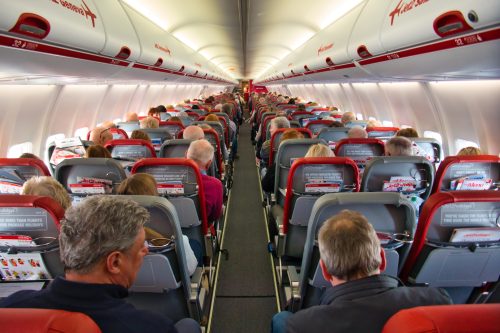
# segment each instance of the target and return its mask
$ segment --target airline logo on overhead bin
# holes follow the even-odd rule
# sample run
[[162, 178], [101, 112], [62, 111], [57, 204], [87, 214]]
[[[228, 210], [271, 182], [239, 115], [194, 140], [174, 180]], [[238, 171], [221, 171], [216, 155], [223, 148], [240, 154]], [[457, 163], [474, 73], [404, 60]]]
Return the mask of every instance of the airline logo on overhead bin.
[[326, 51], [332, 48], [334, 44], [332, 43], [329, 44], [324, 46], [322, 45], [321, 45], [317, 52], [318, 57], [320, 54], [321, 53]]
[[202, 65], [198, 63], [194, 63], [194, 65], [201, 68], [202, 66]]
[[393, 25], [395, 18], [408, 12], [415, 8], [428, 2], [430, 0], [412, 0], [406, 3], [401, 0], [400, 1], [396, 7], [392, 12], [390, 12], [389, 16], [391, 19], [391, 26]]
[[171, 57], [172, 56], [171, 54], [171, 50], [167, 47], [165, 47], [157, 43], [155, 43], [154, 47], [166, 53]]
[[92, 21], [92, 25], [95, 29], [95, 20], [97, 17], [90, 9], [84, 0], [81, 0], [81, 2], [80, 6], [75, 5], [72, 3], [68, 1], [62, 0], [52, 0], [52, 2], [62, 6], [63, 7], [75, 13], [85, 16], [86, 19], [90, 19]]

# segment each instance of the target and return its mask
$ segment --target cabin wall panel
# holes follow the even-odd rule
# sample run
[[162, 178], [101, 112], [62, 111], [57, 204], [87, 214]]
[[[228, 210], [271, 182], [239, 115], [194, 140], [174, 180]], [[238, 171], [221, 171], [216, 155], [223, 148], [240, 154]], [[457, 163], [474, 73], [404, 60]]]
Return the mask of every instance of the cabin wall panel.
[[[101, 123], [108, 120], [112, 121], [118, 118], [123, 119], [125, 115], [129, 108], [129, 105], [133, 97], [136, 86], [134, 85], [110, 85], [102, 101], [99, 111], [95, 120], [95, 123]], [[93, 125], [89, 128], [92, 128], [94, 124], [90, 124]], [[80, 126], [76, 128], [83, 127]]]

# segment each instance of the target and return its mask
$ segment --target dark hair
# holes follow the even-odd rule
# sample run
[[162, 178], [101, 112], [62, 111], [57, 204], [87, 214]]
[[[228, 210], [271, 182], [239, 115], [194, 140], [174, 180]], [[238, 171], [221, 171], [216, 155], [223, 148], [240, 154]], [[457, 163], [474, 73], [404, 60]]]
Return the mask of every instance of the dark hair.
[[34, 154], [30, 153], [24, 153], [20, 155], [19, 158], [29, 158], [36, 159], [40, 160], [40, 158]]
[[110, 153], [104, 146], [100, 145], [90, 145], [86, 150], [86, 152], [85, 157], [90, 158], [111, 158], [111, 154]]

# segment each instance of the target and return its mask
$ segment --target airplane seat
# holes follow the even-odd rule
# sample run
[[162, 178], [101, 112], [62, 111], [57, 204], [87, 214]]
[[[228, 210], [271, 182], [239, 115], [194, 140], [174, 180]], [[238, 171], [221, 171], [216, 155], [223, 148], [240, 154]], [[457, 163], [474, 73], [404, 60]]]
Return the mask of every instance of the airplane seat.
[[325, 128], [327, 128], [334, 122], [331, 120], [324, 120], [321, 119], [317, 120], [312, 120], [307, 123], [304, 127], [308, 129], [312, 132], [313, 135], [317, 136], [320, 131]]
[[[56, 144], [57, 143], [53, 142], [49, 144], [47, 150], [48, 161], [51, 161], [52, 157], [52, 156], [56, 150]], [[81, 141], [85, 150], [90, 146], [94, 144], [92, 141], [82, 140]], [[57, 165], [50, 162], [49, 165], [50, 170], [53, 176], [54, 174], [55, 176], [55, 170]], [[83, 157], [83, 156], [84, 155], [80, 156]]]
[[210, 129], [203, 129], [205, 137], [205, 139], [211, 143], [214, 149], [214, 160], [210, 166], [210, 168], [208, 171], [208, 175], [215, 177], [219, 179], [224, 179], [222, 171], [224, 167], [224, 160], [222, 150], [221, 142], [217, 131], [212, 128]]
[[299, 129], [297, 128], [302, 128], [300, 122], [298, 121], [291, 120], [289, 121], [290, 123], [290, 128]]
[[[222, 128], [222, 132], [224, 136], [224, 141], [226, 148], [231, 147], [229, 140], [230, 135], [229, 132], [229, 123], [227, 119], [226, 121], [226, 118], [222, 116], [217, 116], [218, 118], [218, 122], [220, 124]], [[198, 121], [206, 122], [206, 116], [201, 116]], [[215, 130], [219, 132], [219, 128], [215, 128], [217, 129]], [[208, 114], [212, 114], [216, 115], [216, 113], [210, 113]], [[216, 123], [217, 123], [217, 122], [213, 122]]]
[[151, 142], [156, 152], [158, 152], [162, 144], [167, 140], [173, 139], [173, 137], [170, 133], [169, 129], [167, 128], [144, 128], [140, 130], [147, 134], [151, 138]]
[[320, 130], [316, 137], [322, 140], [333, 150], [335, 150], [336, 144], [339, 141], [343, 139], [348, 138], [348, 131], [350, 130], [344, 127], [339, 128], [333, 127], [327, 127], [329, 128], [324, 128]]
[[[220, 122], [216, 121], [197, 121], [192, 123], [194, 124], [192, 125], [206, 124], [208, 125], [217, 132], [220, 148], [221, 146], [221, 152], [227, 151], [226, 141], [225, 136], [225, 131], [223, 126]], [[224, 160], [225, 161], [227, 157], [228, 156], [222, 156]]]
[[60, 223], [64, 216], [64, 210], [56, 201], [49, 197], [25, 195], [15, 195], [7, 194], [0, 196], [0, 254], [3, 268], [0, 272], [1, 280], [6, 281], [18, 280], [27, 283], [31, 280], [49, 280], [56, 276], [65, 273], [59, 255], [59, 245], [58, 240]]
[[189, 238], [197, 241], [204, 248], [203, 252], [206, 257], [212, 258], [213, 247], [212, 243], [213, 237], [220, 226], [219, 221], [208, 221], [207, 213], [206, 211], [204, 189], [199, 168], [192, 160], [184, 158], [151, 158], [139, 160], [135, 163], [131, 172], [133, 174], [141, 172], [152, 175], [156, 179], [158, 192], [169, 200], [176, 209], [180, 225], [183, 233]]
[[413, 145], [414, 156], [423, 156], [427, 158], [434, 166], [436, 171], [441, 161], [443, 152], [440, 142], [433, 138], [411, 138]]
[[444, 159], [440, 165], [436, 173], [435, 183], [432, 189], [432, 193], [454, 190], [497, 190], [500, 182], [500, 157], [492, 155], [478, 155], [476, 156], [449, 156]]
[[134, 130], [141, 130], [139, 121], [134, 121], [132, 122], [119, 122], [116, 124], [117, 128], [122, 130], [126, 132], [129, 136]]
[[331, 284], [323, 279], [319, 263], [319, 252], [317, 236], [320, 228], [326, 220], [346, 209], [362, 213], [373, 226], [378, 235], [386, 255], [387, 266], [383, 273], [397, 277], [398, 273], [403, 265], [413, 238], [416, 224], [414, 208], [410, 201], [397, 193], [328, 193], [317, 199], [313, 207], [308, 223], [303, 255], [299, 274], [293, 266], [287, 267], [289, 293], [291, 296], [289, 300], [293, 311], [319, 304], [321, 296], [326, 288], [330, 288]]
[[[203, 287], [201, 283], [203, 272], [202, 267], [198, 267], [190, 279], [186, 257], [186, 251], [182, 239], [183, 235], [177, 211], [172, 202], [163, 197], [142, 195], [131, 195], [127, 197], [147, 209], [150, 214], [150, 220], [144, 225], [165, 236], [165, 239], [148, 240], [149, 254], [145, 256], [144, 261], [130, 290], [128, 301], [138, 308], [168, 315], [174, 321], [189, 317], [199, 321], [202, 316], [202, 305], [205, 300], [199, 298], [208, 295], [208, 291], [200, 292]], [[191, 294], [196, 296], [191, 299]]]
[[351, 128], [357, 126], [359, 126], [365, 129], [366, 129], [368, 122], [369, 121], [363, 120], [354, 120], [345, 124], [345, 127], [350, 129]]
[[303, 253], [309, 219], [314, 204], [318, 198], [327, 193], [359, 191], [359, 181], [358, 169], [355, 163], [348, 158], [328, 157], [314, 157], [310, 158], [299, 158], [293, 162], [288, 177], [284, 204], [282, 221], [278, 221], [278, 229], [279, 233], [276, 241], [277, 255], [279, 259], [279, 276], [282, 277], [282, 262], [288, 257], [301, 258]]
[[67, 159], [58, 164], [55, 171], [55, 178], [63, 185], [70, 195], [74, 203], [81, 201], [88, 195], [99, 194], [114, 194], [120, 183], [126, 178], [126, 174], [121, 164], [112, 158], [75, 158], [73, 159]]
[[192, 140], [184, 139], [174, 139], [172, 140], [168, 140], [163, 143], [160, 149], [159, 157], [164, 158], [186, 158], [186, 153]]
[[469, 304], [467, 305], [450, 305], [424, 306], [407, 309], [399, 311], [388, 320], [383, 328], [382, 333], [466, 333], [470, 332], [479, 333], [491, 333], [498, 332], [500, 325], [500, 304]]
[[156, 153], [154, 148], [151, 143], [145, 140], [137, 139], [119, 139], [115, 140], [112, 140], [106, 143], [105, 146], [110, 152], [112, 158], [120, 162], [127, 173], [134, 162], [139, 159], [144, 158], [156, 157]]
[[199, 120], [200, 115], [198, 113], [190, 111], [186, 111], [186, 113], [188, 116], [192, 121], [196, 121]]
[[2, 331], [12, 333], [101, 333], [100, 329], [94, 321], [88, 316], [82, 313], [65, 311], [61, 310], [45, 309], [13, 308], [2, 308], [0, 311], [0, 319]]
[[335, 155], [339, 157], [348, 157], [352, 159], [357, 163], [361, 173], [363, 174], [366, 163], [372, 158], [376, 156], [385, 156], [385, 146], [382, 140], [371, 138], [347, 138], [341, 140], [336, 143], [335, 151]]
[[290, 116], [292, 120], [302, 121], [302, 119], [307, 118], [316, 118], [318, 117], [314, 114], [310, 112], [306, 111], [295, 111], [291, 113]]
[[368, 138], [391, 137], [394, 136], [399, 130], [399, 128], [395, 127], [367, 127], [366, 130], [368, 134]]
[[0, 158], [0, 194], [19, 194], [24, 182], [35, 176], [52, 176], [44, 162], [38, 159], [30, 158]]
[[198, 116], [205, 116], [207, 113], [207, 111], [203, 109], [191, 109], [187, 112], [190, 112], [198, 114]]
[[[114, 140], [119, 139], [127, 139], [129, 138], [127, 133], [125, 130], [118, 128], [110, 127], [112, 128], [109, 128], [110, 133], [111, 133]], [[89, 140], [90, 140], [90, 136], [92, 131], [89, 131], [88, 130], [86, 139]]]
[[263, 118], [260, 126], [261, 140], [263, 142], [270, 139], [270, 125], [272, 120], [278, 116], [274, 114], [271, 114], [264, 117]]
[[[280, 142], [282, 134], [287, 131], [291, 129], [289, 128], [278, 128], [270, 139], [269, 159], [268, 164], [269, 168], [273, 165], [274, 161], [274, 156], [276, 155]], [[304, 138], [312, 138], [312, 134], [310, 130], [305, 128], [295, 128], [295, 130], [303, 134]]]
[[366, 164], [361, 183], [361, 192], [399, 192], [409, 197], [415, 205], [417, 216], [420, 208], [421, 203], [427, 199], [430, 193], [434, 179], [434, 167], [425, 157], [413, 156], [381, 156], [374, 157]]
[[430, 196], [423, 206], [416, 231], [415, 238], [404, 267], [400, 276], [403, 280], [413, 284], [425, 284], [430, 286], [446, 288], [456, 303], [466, 303], [474, 288], [482, 287], [487, 282], [495, 283], [499, 281], [500, 271], [500, 227], [498, 223], [500, 216], [500, 197], [497, 191], [451, 191], [436, 193]]
[[178, 138], [178, 133], [185, 128], [184, 125], [178, 122], [172, 121], [167, 121], [161, 121], [159, 125], [159, 128], [162, 128], [167, 129], [173, 139]]

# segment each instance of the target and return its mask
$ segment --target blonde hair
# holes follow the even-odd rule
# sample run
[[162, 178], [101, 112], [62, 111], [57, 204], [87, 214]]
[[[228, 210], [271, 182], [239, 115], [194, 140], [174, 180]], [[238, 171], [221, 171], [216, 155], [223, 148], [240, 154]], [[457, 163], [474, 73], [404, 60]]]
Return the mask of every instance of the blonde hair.
[[318, 143], [311, 146], [310, 147], [307, 152], [305, 156], [306, 158], [309, 157], [335, 157], [335, 155], [331, 149], [327, 146], [323, 144]]
[[131, 134], [130, 139], [138, 139], [145, 140], [151, 142], [151, 140], [148, 134], [143, 131], [139, 130], [134, 130]]
[[402, 129], [401, 129], [396, 132], [396, 136], [401, 136], [409, 138], [415, 138], [419, 137], [418, 132], [414, 129], [410, 127]]
[[61, 207], [65, 210], [71, 206], [71, 200], [66, 190], [58, 181], [51, 177], [47, 176], [35, 176], [30, 179], [24, 183], [21, 194], [28, 195], [33, 195], [50, 197], [60, 204]]
[[117, 190], [117, 194], [126, 195], [158, 195], [157, 186], [156, 180], [150, 174], [142, 173], [138, 173], [132, 175], [123, 181], [119, 186]]
[[304, 138], [304, 135], [300, 132], [294, 129], [288, 129], [290, 130], [286, 130], [282, 135], [280, 139], [280, 143], [290, 139], [300, 139]]
[[159, 120], [153, 117], [149, 116], [140, 120], [140, 128], [144, 129], [145, 128], [159, 128]]
[[469, 146], [470, 147], [465, 147], [460, 150], [457, 154], [457, 156], [470, 156], [481, 155], [483, 154], [480, 148]]
[[205, 119], [205, 121], [217, 121], [218, 123], [219, 119], [218, 116], [214, 114], [208, 114]]

